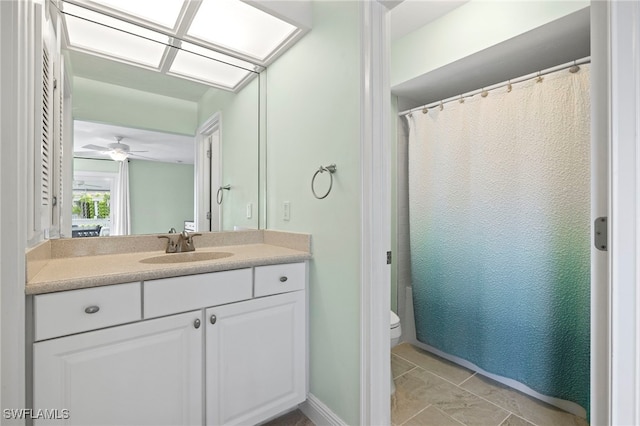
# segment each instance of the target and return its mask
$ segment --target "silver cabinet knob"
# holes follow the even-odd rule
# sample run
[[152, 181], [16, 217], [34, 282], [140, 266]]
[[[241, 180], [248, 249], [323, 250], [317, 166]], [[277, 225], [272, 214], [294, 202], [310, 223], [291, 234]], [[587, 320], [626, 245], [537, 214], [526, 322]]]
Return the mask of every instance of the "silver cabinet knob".
[[289, 279], [285, 276], [281, 276], [279, 280], [281, 281], [279, 282], [283, 282], [283, 283], [287, 281]]
[[85, 313], [90, 314], [92, 314], [96, 313], [100, 310], [99, 306], [93, 305], [94, 306], [90, 306], [86, 308], [85, 309]]
[[195, 319], [194, 324], [193, 322], [194, 328], [198, 329], [200, 327], [201, 323], [200, 319]]
[[211, 324], [215, 324], [217, 320], [217, 319], [215, 315], [211, 315], [210, 320]]

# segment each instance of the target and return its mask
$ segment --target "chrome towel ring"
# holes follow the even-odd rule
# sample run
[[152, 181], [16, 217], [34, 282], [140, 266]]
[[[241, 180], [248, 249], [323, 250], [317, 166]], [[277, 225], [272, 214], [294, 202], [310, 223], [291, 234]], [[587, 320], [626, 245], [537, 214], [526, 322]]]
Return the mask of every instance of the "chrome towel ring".
[[[327, 197], [331, 191], [333, 183], [333, 173], [336, 173], [337, 168], [335, 164], [332, 164], [328, 166], [321, 166], [314, 174], [311, 183], [311, 189], [314, 196], [318, 199], [323, 199]], [[325, 171], [329, 172], [330, 180], [330, 185], [327, 191], [324, 195], [320, 196], [316, 193], [314, 186], [315, 180], [318, 174], [325, 172]]]
[[230, 190], [230, 185], [220, 186], [219, 188], [216, 195], [216, 201], [218, 205], [221, 205], [223, 200], [224, 195], [223, 190]]

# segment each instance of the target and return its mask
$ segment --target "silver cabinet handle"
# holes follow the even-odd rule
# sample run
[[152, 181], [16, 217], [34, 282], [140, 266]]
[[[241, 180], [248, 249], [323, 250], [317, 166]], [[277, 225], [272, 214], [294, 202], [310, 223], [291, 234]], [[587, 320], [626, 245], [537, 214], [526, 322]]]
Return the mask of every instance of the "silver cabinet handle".
[[90, 314], [92, 314], [96, 313], [100, 310], [99, 306], [93, 305], [94, 306], [90, 306], [86, 308], [85, 309], [85, 313]]
[[198, 329], [200, 327], [201, 323], [200, 319], [195, 319], [194, 324], [193, 322], [194, 328]]
[[281, 281], [279, 282], [283, 282], [283, 283], [287, 281], [289, 279], [285, 276], [281, 276], [279, 280]]
[[217, 319], [215, 315], [211, 315], [210, 320], [211, 324], [215, 324], [217, 320]]

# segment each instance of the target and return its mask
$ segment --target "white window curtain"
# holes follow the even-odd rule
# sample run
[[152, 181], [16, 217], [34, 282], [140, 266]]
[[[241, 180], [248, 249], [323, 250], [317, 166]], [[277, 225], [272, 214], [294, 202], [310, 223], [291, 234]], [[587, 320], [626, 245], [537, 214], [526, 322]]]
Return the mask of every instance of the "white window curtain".
[[130, 235], [130, 205], [129, 182], [128, 161], [126, 160], [119, 163], [119, 170], [111, 202], [111, 212], [112, 224], [111, 235]]

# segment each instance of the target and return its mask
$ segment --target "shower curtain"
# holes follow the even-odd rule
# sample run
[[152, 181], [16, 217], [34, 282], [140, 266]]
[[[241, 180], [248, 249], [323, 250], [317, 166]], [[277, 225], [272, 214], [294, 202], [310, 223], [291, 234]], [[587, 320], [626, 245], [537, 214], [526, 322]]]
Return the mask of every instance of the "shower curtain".
[[416, 111], [407, 117], [409, 128], [409, 184], [411, 268], [417, 339], [446, 353], [468, 360], [485, 371], [517, 381], [542, 394], [574, 402], [589, 410], [590, 343], [590, 144], [589, 65], [583, 65], [575, 75], [566, 70], [491, 91], [486, 97], [478, 95], [430, 109], [427, 113]]

